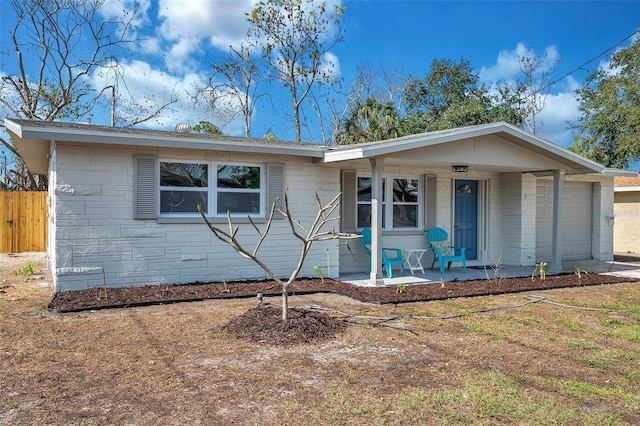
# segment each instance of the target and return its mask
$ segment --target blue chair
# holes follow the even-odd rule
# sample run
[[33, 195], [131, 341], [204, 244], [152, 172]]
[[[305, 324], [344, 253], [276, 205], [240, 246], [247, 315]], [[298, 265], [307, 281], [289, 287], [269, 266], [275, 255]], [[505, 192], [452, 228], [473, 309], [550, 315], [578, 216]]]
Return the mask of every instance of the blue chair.
[[436, 260], [438, 260], [441, 274], [445, 274], [445, 264], [447, 264], [447, 269], [450, 269], [452, 262], [461, 262], [463, 267], [464, 272], [466, 275], [466, 248], [462, 247], [456, 247], [450, 246], [448, 235], [446, 231], [441, 228], [436, 227], [427, 231], [426, 237], [428, 241], [429, 247], [434, 252], [434, 258], [431, 267], [432, 270]]
[[[400, 265], [403, 277], [405, 274], [404, 260], [402, 254], [402, 250], [397, 248], [382, 248], [382, 264], [385, 269], [388, 278], [392, 278], [393, 274], [392, 270], [394, 265]], [[370, 259], [368, 267], [367, 273], [371, 273], [371, 229], [367, 227], [368, 228], [363, 228], [361, 241], [365, 252], [366, 252]]]

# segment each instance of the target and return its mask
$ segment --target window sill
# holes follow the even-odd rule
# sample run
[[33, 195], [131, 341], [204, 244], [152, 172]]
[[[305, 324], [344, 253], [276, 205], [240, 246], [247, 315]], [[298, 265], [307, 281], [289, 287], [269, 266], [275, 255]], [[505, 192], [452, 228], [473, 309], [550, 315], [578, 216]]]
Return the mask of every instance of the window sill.
[[[407, 235], [405, 236], [414, 235], [424, 235], [426, 231], [422, 229], [393, 229], [395, 230], [382, 229], [382, 235], [391, 235], [396, 236], [400, 235], [402, 236]], [[362, 228], [359, 228], [355, 231], [358, 233], [362, 233]]]
[[[177, 218], [163, 217], [157, 219], [157, 223], [162, 224], [204, 224], [202, 217]], [[246, 217], [232, 217], [231, 220], [233, 224], [250, 224], [250, 220]], [[208, 217], [209, 222], [213, 224], [227, 224], [228, 220], [225, 216], [224, 218], [218, 217], [212, 218]], [[252, 218], [253, 222], [257, 224], [262, 224], [267, 222], [267, 219], [263, 218]]]

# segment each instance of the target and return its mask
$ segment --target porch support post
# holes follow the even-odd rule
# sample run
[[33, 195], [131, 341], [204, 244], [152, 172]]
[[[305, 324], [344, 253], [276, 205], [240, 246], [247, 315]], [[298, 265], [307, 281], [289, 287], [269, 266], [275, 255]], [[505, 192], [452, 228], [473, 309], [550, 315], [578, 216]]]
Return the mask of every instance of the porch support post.
[[370, 280], [373, 285], [384, 284], [382, 270], [382, 258], [381, 254], [382, 242], [382, 207], [383, 191], [382, 187], [383, 175], [383, 167], [384, 159], [373, 157], [370, 161], [372, 171], [371, 206], [371, 229], [372, 233], [371, 250], [371, 265]]
[[552, 240], [552, 258], [549, 267], [549, 272], [556, 273], [563, 272], [562, 259], [562, 248], [563, 244], [562, 231], [563, 207], [563, 198], [564, 178], [565, 172], [560, 170], [553, 170], [554, 183], [553, 206], [553, 217]]

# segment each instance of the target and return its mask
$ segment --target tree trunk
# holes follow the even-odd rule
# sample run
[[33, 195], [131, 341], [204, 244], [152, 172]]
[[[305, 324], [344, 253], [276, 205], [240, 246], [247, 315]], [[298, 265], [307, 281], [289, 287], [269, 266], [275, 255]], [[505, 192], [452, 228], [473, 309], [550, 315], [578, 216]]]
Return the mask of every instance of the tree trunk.
[[287, 321], [288, 319], [288, 294], [286, 286], [283, 286], [282, 291], [282, 317], [283, 321]]
[[301, 126], [299, 112], [299, 108], [294, 102], [294, 117], [296, 133], [296, 141], [297, 143], [301, 143]]

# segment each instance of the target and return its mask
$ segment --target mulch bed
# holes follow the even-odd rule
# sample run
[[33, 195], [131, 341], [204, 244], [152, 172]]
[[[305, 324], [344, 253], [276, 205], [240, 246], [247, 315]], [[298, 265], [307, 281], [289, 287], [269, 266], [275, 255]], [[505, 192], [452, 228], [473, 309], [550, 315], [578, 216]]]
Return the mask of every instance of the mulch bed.
[[282, 321], [282, 309], [274, 306], [254, 307], [243, 314], [232, 319], [222, 327], [222, 330], [241, 339], [263, 344], [282, 345], [290, 345], [315, 342], [329, 339], [347, 328], [348, 323], [338, 318], [333, 317], [321, 312], [295, 308], [289, 308], [287, 321]]
[[[531, 277], [459, 281], [441, 283], [411, 284], [402, 289], [395, 286], [371, 287], [362, 287], [340, 281], [329, 279], [323, 281], [318, 278], [299, 278], [289, 288], [289, 295], [321, 293], [326, 292], [344, 295], [361, 301], [379, 304], [388, 304], [437, 300], [460, 297], [478, 296], [568, 287], [633, 282], [638, 280], [594, 273], [582, 276], [580, 281], [575, 274], [564, 274], [547, 276], [546, 280], [531, 280]], [[105, 296], [105, 291], [101, 288], [56, 293], [48, 306], [49, 311], [61, 313], [110, 308], [118, 308], [203, 300], [251, 297], [255, 297], [259, 294], [266, 296], [280, 295], [280, 290], [273, 281], [253, 281], [248, 282], [183, 284], [179, 285], [159, 285], [136, 287], [108, 288]]]

